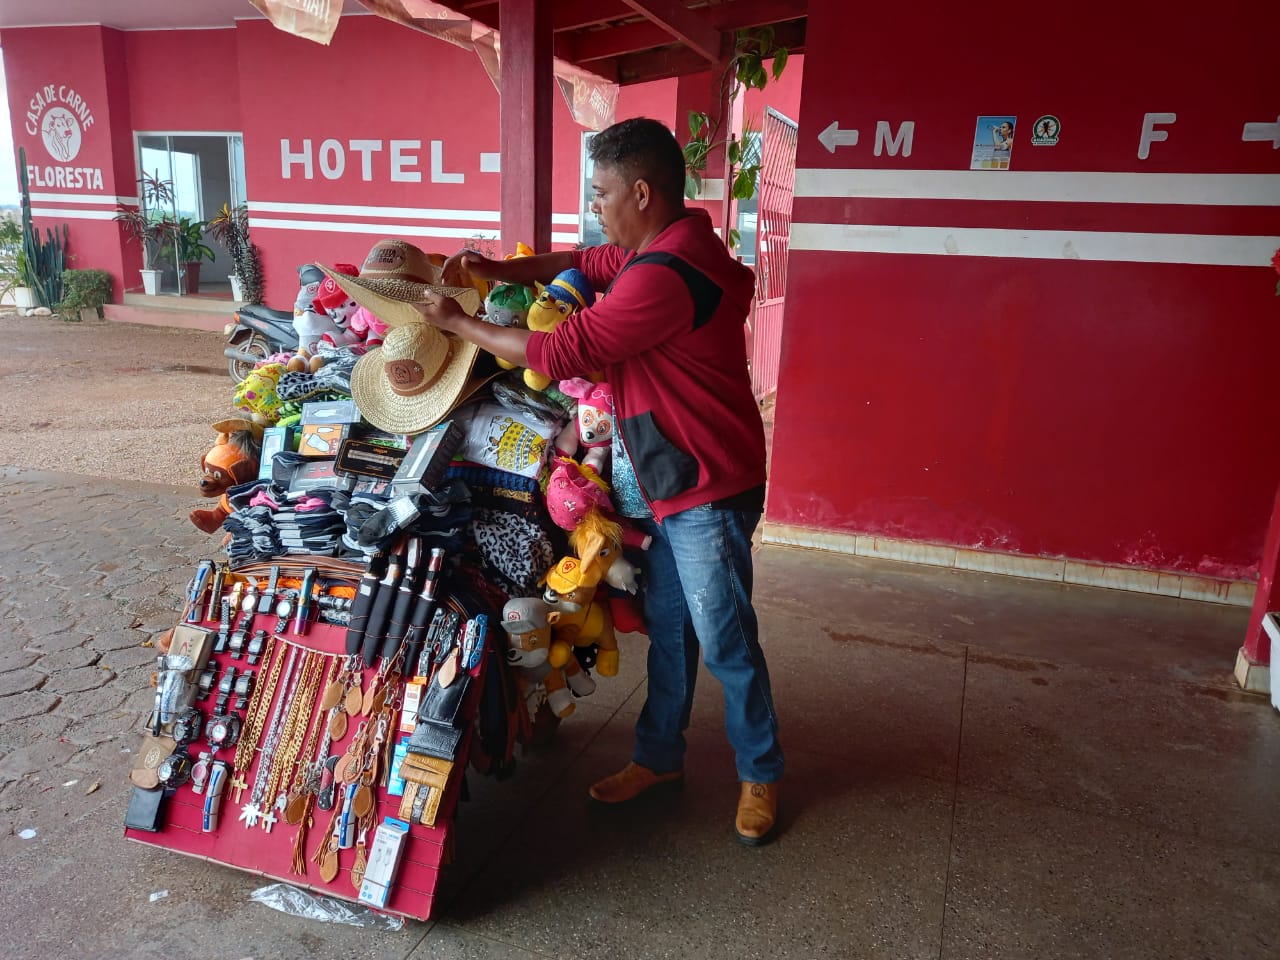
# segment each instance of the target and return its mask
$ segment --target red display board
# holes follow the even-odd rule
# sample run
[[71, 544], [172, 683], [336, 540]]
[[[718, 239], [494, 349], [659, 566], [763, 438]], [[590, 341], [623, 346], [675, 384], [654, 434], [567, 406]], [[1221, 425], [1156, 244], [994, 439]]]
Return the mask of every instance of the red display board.
[[[167, 798], [162, 830], [152, 832], [125, 828], [126, 838], [225, 865], [340, 899], [357, 901], [359, 887], [353, 884], [350, 871], [358, 856], [355, 847], [340, 850], [338, 876], [326, 883], [312, 857], [327, 840], [331, 812], [312, 808], [304, 845], [306, 875], [292, 873], [295, 839], [304, 826], [291, 826], [281, 819], [268, 831], [261, 825], [250, 827], [241, 819], [242, 808], [249, 802], [249, 788], [236, 802], [236, 791], [228, 784], [215, 831], [202, 831], [203, 796], [196, 794], [188, 781]], [[488, 651], [486, 647], [478, 676], [473, 676], [461, 713], [465, 729], [450, 777], [442, 795], [434, 827], [412, 823], [384, 912], [422, 920], [430, 917], [441, 869], [450, 855], [452, 819], [462, 782]], [[276, 638], [276, 642], [330, 655], [340, 662], [345, 658], [345, 627], [314, 622], [303, 637], [290, 633]], [[375, 827], [389, 817], [397, 819], [401, 796], [388, 794], [384, 786], [376, 786], [375, 814], [365, 842], [372, 848]], [[333, 739], [327, 755], [342, 756], [357, 734], [362, 717], [354, 717], [341, 739]], [[246, 658], [233, 659], [228, 651], [211, 656], [221, 677], [231, 665], [239, 671], [246, 667]], [[243, 773], [245, 783], [252, 785], [260, 767], [260, 744], [249, 767]], [[264, 681], [271, 659], [264, 655], [257, 665], [255, 683]], [[327, 719], [317, 697], [307, 727]], [[188, 749], [193, 758], [210, 748], [203, 734]], [[367, 690], [377, 674], [376, 668], [361, 671], [362, 688]], [[215, 693], [196, 705], [207, 719], [216, 697]], [[254, 627], [271, 629], [275, 615], [260, 614]], [[271, 709], [287, 693], [283, 681], [273, 693]], [[234, 746], [221, 749], [216, 758], [230, 762], [235, 754]], [[396, 691], [396, 718], [401, 713], [403, 681]], [[204, 620], [200, 625], [216, 631], [218, 624]], [[404, 730], [391, 736], [396, 741], [405, 735]]]

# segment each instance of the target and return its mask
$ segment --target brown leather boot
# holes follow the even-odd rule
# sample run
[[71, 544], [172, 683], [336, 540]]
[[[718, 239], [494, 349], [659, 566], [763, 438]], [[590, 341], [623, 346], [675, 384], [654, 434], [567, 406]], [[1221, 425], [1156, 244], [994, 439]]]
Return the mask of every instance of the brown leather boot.
[[604, 803], [619, 803], [629, 801], [656, 786], [678, 782], [684, 777], [682, 771], [659, 774], [646, 767], [630, 762], [624, 769], [615, 774], [605, 778], [592, 785], [589, 791], [591, 798]]
[[747, 845], [756, 846], [769, 842], [776, 821], [779, 786], [777, 782], [765, 784], [749, 782], [742, 782], [735, 824], [736, 833], [739, 840]]

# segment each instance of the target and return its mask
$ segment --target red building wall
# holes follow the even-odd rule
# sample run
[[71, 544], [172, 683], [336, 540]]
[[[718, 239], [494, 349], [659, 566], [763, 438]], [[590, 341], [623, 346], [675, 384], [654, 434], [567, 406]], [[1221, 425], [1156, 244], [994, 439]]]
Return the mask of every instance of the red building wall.
[[[112, 219], [117, 198], [136, 195], [129, 102], [121, 81], [122, 43], [120, 32], [96, 26], [7, 29], [3, 34], [7, 94], [14, 145], [14, 166], [18, 167], [18, 150], [25, 149], [34, 222], [40, 232], [69, 223], [68, 267], [106, 269], [118, 279], [124, 275], [132, 251], [122, 248], [119, 227]], [[117, 281], [115, 296], [123, 292]]]
[[[1273, 37], [1280, 33], [1278, 9], [1230, 0], [1188, 27], [1181, 17], [1110, 10], [1104, 28], [1087, 17], [1058, 17], [1010, 0], [970, 7], [936, 4], [907, 21], [893, 8], [811, 0], [801, 113], [796, 202], [768, 517], [782, 523], [1022, 553], [1240, 577], [1255, 575], [1280, 470], [1280, 447], [1274, 441], [1274, 359], [1280, 346], [1280, 315], [1267, 262], [1279, 240], [1280, 155], [1270, 142], [1242, 141], [1244, 124], [1278, 118]], [[1017, 116], [1009, 170], [970, 169], [978, 116]], [[1032, 120], [1051, 113], [1061, 120], [1057, 145], [1031, 145]], [[1149, 127], [1167, 133], [1140, 155], [1145, 114], [1176, 114]], [[823, 145], [819, 133], [858, 130], [858, 143]], [[890, 147], [905, 120], [915, 123], [910, 152]]]

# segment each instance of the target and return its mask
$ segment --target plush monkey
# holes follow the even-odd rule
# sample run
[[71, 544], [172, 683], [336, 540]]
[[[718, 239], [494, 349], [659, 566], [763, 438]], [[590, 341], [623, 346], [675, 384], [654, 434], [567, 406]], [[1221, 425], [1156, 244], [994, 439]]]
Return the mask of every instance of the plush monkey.
[[257, 478], [261, 449], [262, 427], [246, 419], [227, 419], [212, 425], [218, 439], [201, 460], [203, 475], [199, 485], [201, 495], [207, 498], [220, 497], [218, 504], [214, 508], [190, 511], [189, 518], [196, 527], [206, 533], [213, 533], [221, 527], [223, 521], [232, 511], [225, 494], [229, 488]]

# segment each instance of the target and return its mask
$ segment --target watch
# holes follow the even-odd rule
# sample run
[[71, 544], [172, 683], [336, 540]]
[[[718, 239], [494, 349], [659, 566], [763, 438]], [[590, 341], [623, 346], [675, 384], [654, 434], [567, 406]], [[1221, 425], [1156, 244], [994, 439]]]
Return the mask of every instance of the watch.
[[193, 708], [184, 712], [174, 721], [172, 729], [172, 736], [176, 744], [181, 747], [193, 742], [200, 736], [203, 724], [203, 718], [199, 710]]
[[197, 698], [202, 700], [207, 698], [213, 689], [217, 673], [217, 663], [211, 661], [205, 669], [200, 672], [197, 679]]
[[244, 710], [252, 693], [255, 673], [245, 670], [237, 679], [234, 686], [235, 699], [235, 709]]
[[290, 618], [294, 611], [294, 601], [289, 597], [281, 597], [277, 602], [274, 609], [278, 619], [274, 631], [275, 635], [281, 635], [284, 633]]
[[185, 783], [190, 778], [193, 764], [190, 757], [182, 749], [173, 753], [162, 761], [157, 768], [158, 782], [167, 789], [175, 789]]
[[260, 629], [254, 633], [248, 644], [247, 651], [247, 663], [250, 665], [256, 665], [261, 657], [267, 637], [266, 631]]
[[205, 727], [205, 736], [212, 750], [234, 746], [238, 740], [241, 726], [240, 716], [234, 715], [220, 715], [211, 716], [208, 720]]

